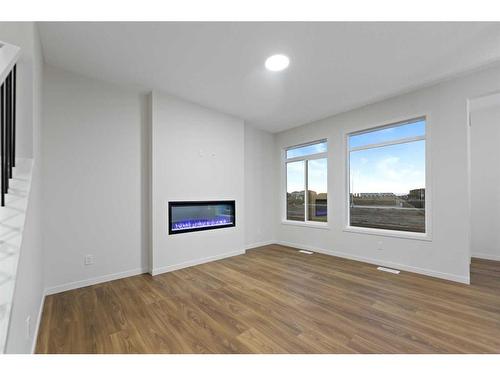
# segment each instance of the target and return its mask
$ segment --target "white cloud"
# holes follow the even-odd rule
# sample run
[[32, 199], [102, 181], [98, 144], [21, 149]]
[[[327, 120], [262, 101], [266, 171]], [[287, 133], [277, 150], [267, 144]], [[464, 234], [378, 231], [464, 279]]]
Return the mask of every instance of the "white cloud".
[[[399, 157], [391, 156], [383, 159], [377, 162], [374, 167], [374, 173], [352, 173], [351, 178], [351, 191], [356, 193], [367, 192], [392, 192], [398, 194], [406, 194], [409, 190], [425, 186], [425, 179], [422, 171], [410, 164], [402, 163]], [[361, 164], [366, 164], [363, 160]]]

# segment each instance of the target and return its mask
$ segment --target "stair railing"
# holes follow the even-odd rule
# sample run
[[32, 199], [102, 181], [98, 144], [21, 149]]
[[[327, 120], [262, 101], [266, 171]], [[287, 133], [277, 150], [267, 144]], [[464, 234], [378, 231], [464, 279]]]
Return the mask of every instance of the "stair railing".
[[5, 196], [9, 190], [9, 180], [12, 178], [16, 160], [16, 108], [17, 86], [17, 61], [19, 54], [19, 48], [6, 43], [0, 42], [0, 140], [0, 205], [5, 207]]

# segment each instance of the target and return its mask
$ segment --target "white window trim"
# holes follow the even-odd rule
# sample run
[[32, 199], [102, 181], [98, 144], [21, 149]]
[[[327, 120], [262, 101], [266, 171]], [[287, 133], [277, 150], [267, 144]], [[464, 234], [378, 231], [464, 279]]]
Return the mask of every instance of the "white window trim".
[[357, 227], [351, 226], [347, 224], [343, 229], [343, 232], [348, 232], [352, 233], [372, 235], [386, 237], [394, 237], [398, 238], [418, 240], [425, 241], [432, 241], [432, 239], [428, 233], [412, 232], [392, 230], [382, 229], [377, 228]]
[[321, 152], [323, 153], [318, 153], [300, 157], [297, 157], [286, 159], [286, 155], [284, 160], [285, 164], [287, 163], [299, 161], [308, 160], [313, 160], [318, 159], [327, 158], [327, 152]]
[[[370, 144], [361, 146], [354, 147], [348, 151], [351, 151], [349, 152], [378, 148], [407, 143], [409, 143], [422, 140], [426, 140], [426, 136], [416, 136], [414, 137], [409, 137], [383, 142]], [[352, 133], [349, 135], [357, 135], [356, 133]]]
[[[344, 197], [346, 197], [344, 207], [345, 210], [344, 217], [345, 218], [343, 232], [400, 238], [427, 241], [432, 241], [432, 185], [431, 172], [432, 168], [431, 163], [431, 115], [428, 113], [415, 115], [389, 121], [382, 125], [372, 127], [358, 131], [352, 131], [344, 133], [345, 180], [345, 192]], [[350, 152], [359, 150], [405, 143], [416, 141], [425, 139], [425, 175], [426, 181], [425, 208], [425, 233], [382, 229], [350, 226], [350, 209], [349, 205], [350, 199]], [[426, 132], [425, 136], [411, 137], [364, 146], [356, 147], [350, 150], [349, 145], [349, 137], [352, 135], [357, 135], [383, 129], [406, 124], [419, 119], [424, 119], [426, 122]]]
[[[317, 221], [307, 220], [302, 221], [288, 220], [286, 211], [287, 207], [286, 201], [287, 199], [287, 169], [286, 167], [287, 163], [320, 159], [327, 159], [327, 165], [329, 164], [328, 157], [328, 138], [316, 140], [282, 149], [281, 156], [282, 181], [284, 181], [281, 191], [282, 212], [281, 215], [281, 224], [287, 225], [316, 228], [319, 229], [330, 229], [330, 210], [327, 210], [327, 223]], [[327, 143], [327, 151], [308, 155], [290, 158], [286, 159], [286, 154], [287, 150], [293, 149], [315, 144], [325, 142]], [[305, 192], [307, 191], [308, 187], [308, 163], [305, 161], [304, 177]], [[305, 193], [304, 203], [305, 205], [305, 218], [307, 218], [307, 214], [308, 194]], [[327, 193], [328, 191], [328, 180], [327, 182]]]
[[284, 225], [298, 226], [303, 227], [308, 227], [320, 229], [330, 229], [328, 222], [306, 221], [298, 221], [283, 219], [281, 223]]

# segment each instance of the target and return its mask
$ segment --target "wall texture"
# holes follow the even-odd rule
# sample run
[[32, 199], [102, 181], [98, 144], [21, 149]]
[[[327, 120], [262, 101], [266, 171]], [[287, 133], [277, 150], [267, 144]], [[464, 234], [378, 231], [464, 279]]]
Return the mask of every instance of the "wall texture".
[[[147, 224], [148, 180], [147, 175], [146, 96], [48, 66], [44, 71], [44, 130], [42, 134], [43, 160], [43, 245], [45, 253], [45, 285], [50, 293], [147, 271], [148, 262], [147, 255], [148, 237]], [[94, 255], [95, 265], [84, 266], [84, 257], [88, 254]]]
[[[0, 22], [0, 40], [14, 44], [22, 48], [21, 55], [17, 70], [18, 81], [17, 92], [17, 127], [16, 131], [17, 157], [33, 158], [33, 169], [30, 194], [28, 201], [16, 281], [14, 297], [6, 348], [6, 353], [30, 353], [34, 347], [36, 335], [44, 294], [41, 219], [41, 178], [41, 168], [42, 158], [40, 144], [40, 136], [42, 125], [42, 117], [41, 113], [43, 56], [41, 48], [37, 26], [31, 22], [13, 23], [7, 22]], [[28, 318], [30, 323], [25, 323]]]
[[500, 260], [500, 170], [499, 166], [500, 156], [500, 101], [497, 105], [479, 109], [471, 113], [471, 186], [472, 240], [472, 256], [496, 260]]
[[[152, 172], [151, 177], [152, 199], [151, 217], [152, 231], [152, 274], [159, 273], [232, 255], [241, 254], [244, 250], [245, 205], [244, 200], [244, 125], [242, 120], [169, 96], [154, 92], [152, 96], [151, 164]], [[168, 220], [167, 209], [169, 201], [180, 200], [232, 200], [236, 200], [236, 227], [172, 235], [168, 235]]]
[[[403, 95], [277, 134], [274, 172], [279, 186], [284, 190], [284, 180], [281, 173], [280, 152], [285, 147], [324, 138], [329, 140], [328, 186], [330, 226], [328, 230], [287, 225], [281, 223], [281, 209], [277, 215], [277, 241], [328, 253], [426, 274], [467, 283], [469, 279], [470, 241], [468, 170], [469, 157], [468, 142], [467, 99], [497, 90], [500, 79], [500, 68], [496, 67], [481, 71], [431, 87]], [[424, 241], [355, 233], [344, 231], [346, 212], [346, 165], [345, 138], [347, 133], [414, 117], [428, 115], [428, 144], [432, 179], [426, 185], [432, 188], [431, 204], [432, 241]]]
[[274, 134], [253, 127], [246, 124], [244, 133], [245, 139], [245, 167], [244, 171], [245, 191], [245, 244], [246, 248], [251, 248], [274, 242], [275, 238], [274, 231], [274, 219], [277, 208], [275, 192], [275, 180], [273, 172], [274, 160]]

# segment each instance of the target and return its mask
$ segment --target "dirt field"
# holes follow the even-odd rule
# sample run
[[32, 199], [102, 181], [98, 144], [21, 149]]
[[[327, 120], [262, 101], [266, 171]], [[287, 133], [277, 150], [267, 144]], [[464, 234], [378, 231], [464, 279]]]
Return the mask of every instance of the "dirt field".
[[350, 226], [366, 227], [382, 229], [396, 230], [425, 233], [425, 209], [417, 209], [382, 207], [362, 207], [356, 206], [350, 208]]
[[[352, 226], [373, 228], [423, 233], [425, 232], [425, 209], [405, 208], [377, 206], [365, 207], [356, 206], [350, 208], [350, 225]], [[304, 205], [298, 206], [289, 205], [287, 212], [287, 220], [304, 221]]]

